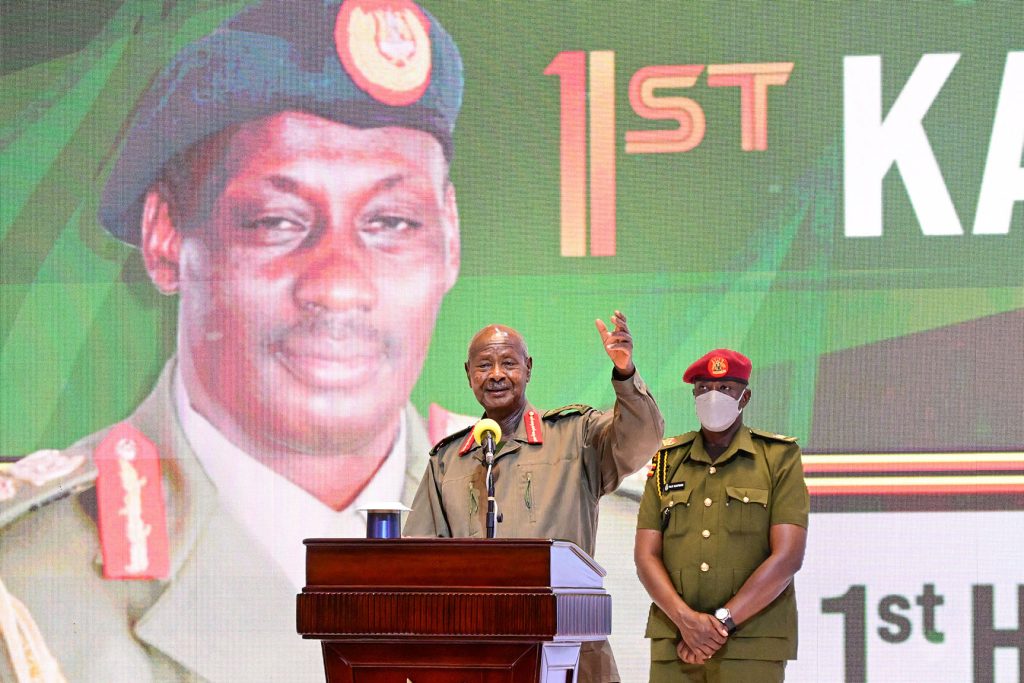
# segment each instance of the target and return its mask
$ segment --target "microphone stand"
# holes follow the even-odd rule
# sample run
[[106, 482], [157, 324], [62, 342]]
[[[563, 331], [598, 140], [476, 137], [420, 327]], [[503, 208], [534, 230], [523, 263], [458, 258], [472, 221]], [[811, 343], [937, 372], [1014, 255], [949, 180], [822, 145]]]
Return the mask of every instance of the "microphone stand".
[[496, 506], [494, 482], [492, 473], [494, 457], [494, 444], [493, 439], [487, 438], [485, 447], [486, 471], [485, 479], [487, 494], [486, 533], [486, 538], [491, 539], [495, 538], [495, 532], [497, 512]]

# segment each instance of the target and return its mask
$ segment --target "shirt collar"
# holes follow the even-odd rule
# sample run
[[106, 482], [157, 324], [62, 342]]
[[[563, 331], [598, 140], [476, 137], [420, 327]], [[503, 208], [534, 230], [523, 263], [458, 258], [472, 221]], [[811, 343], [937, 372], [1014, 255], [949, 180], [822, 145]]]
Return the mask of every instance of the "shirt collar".
[[[754, 455], [755, 451], [748, 427], [742, 426], [734, 436], [728, 447], [713, 463], [717, 466], [731, 460], [735, 455], [742, 454]], [[712, 463], [712, 461], [706, 450], [702, 431], [697, 433], [690, 451], [690, 458], [702, 462]]]
[[175, 371], [173, 394], [179, 422], [189, 444], [213, 485], [217, 488], [221, 504], [272, 557], [298, 592], [305, 585], [305, 549], [302, 539], [320, 537], [365, 537], [367, 515], [359, 509], [370, 503], [401, 500], [406, 464], [406, 417], [403, 410], [398, 431], [390, 452], [378, 471], [350, 505], [340, 512], [334, 510], [294, 483], [267, 467], [234, 444], [193, 408], [179, 370]]
[[[530, 404], [528, 404], [518, 425], [510, 438], [505, 435], [501, 436], [503, 442], [515, 441], [535, 445], [543, 445], [543, 430], [542, 413]], [[482, 446], [476, 445], [472, 429], [461, 442], [458, 455], [463, 456]], [[484, 419], [485, 415], [479, 419]]]

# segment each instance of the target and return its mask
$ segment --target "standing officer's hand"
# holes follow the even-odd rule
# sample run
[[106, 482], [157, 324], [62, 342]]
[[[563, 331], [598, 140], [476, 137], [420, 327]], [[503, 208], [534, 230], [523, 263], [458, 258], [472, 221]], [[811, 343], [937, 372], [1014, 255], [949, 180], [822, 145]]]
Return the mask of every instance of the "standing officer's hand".
[[728, 638], [728, 633], [720, 622], [713, 615], [704, 613], [693, 613], [693, 618], [683, 624], [679, 624], [682, 640], [690, 654], [701, 661], [690, 662], [683, 657], [685, 653], [683, 648], [676, 648], [683, 660], [689, 663], [700, 663], [710, 657], [721, 648]]
[[704, 664], [706, 662], [706, 658], [693, 652], [686, 643], [685, 641], [681, 640], [677, 645], [677, 654], [680, 659], [687, 664], [698, 665]]
[[595, 321], [605, 347], [606, 352], [614, 364], [619, 374], [626, 377], [632, 376], [635, 371], [635, 367], [632, 360], [633, 343], [632, 338], [626, 323], [626, 318], [620, 311], [616, 310], [611, 319], [614, 329], [610, 332], [603, 320], [599, 319]]

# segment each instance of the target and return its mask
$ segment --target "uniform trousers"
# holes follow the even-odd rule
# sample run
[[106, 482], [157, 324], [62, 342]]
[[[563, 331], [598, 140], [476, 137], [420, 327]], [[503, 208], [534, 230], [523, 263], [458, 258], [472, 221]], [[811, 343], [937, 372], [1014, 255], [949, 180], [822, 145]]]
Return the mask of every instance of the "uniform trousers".
[[718, 659], [712, 658], [702, 665], [687, 664], [681, 660], [669, 661], [655, 661], [651, 663], [649, 683], [782, 683], [785, 678], [786, 661], [749, 660], [735, 659]]

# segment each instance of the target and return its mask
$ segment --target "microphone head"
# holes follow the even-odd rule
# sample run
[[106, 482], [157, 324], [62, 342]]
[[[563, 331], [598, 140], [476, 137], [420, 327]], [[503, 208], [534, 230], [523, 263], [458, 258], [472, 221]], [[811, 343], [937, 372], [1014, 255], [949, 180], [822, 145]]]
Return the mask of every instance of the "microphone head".
[[476, 444], [480, 445], [483, 439], [484, 433], [489, 431], [493, 434], [493, 438], [496, 444], [501, 440], [501, 429], [497, 422], [488, 418], [484, 418], [476, 423], [473, 429], [473, 437]]

